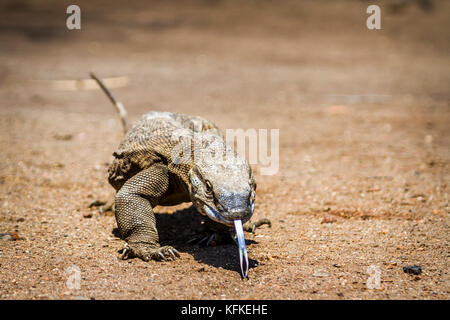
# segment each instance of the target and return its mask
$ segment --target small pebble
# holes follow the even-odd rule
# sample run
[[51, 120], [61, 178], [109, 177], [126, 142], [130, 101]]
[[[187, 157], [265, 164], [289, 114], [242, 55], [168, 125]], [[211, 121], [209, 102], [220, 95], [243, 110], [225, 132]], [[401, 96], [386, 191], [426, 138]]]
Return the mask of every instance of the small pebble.
[[16, 232], [13, 232], [9, 233], [0, 233], [0, 240], [7, 240], [14, 241], [19, 240], [21, 239]]
[[420, 266], [415, 265], [413, 266], [407, 266], [403, 267], [403, 271], [406, 273], [410, 274], [419, 275], [422, 273], [422, 270]]
[[106, 202], [104, 201], [98, 200], [94, 200], [96, 201], [91, 202], [88, 207], [89, 208], [102, 206], [106, 204]]
[[64, 141], [68, 141], [72, 139], [73, 137], [73, 135], [69, 134], [56, 134], [52, 137], [54, 137], [54, 139]]
[[92, 218], [92, 216], [93, 216], [91, 212], [87, 212], [89, 213], [84, 213], [83, 216], [83, 218]]
[[312, 276], [315, 277], [326, 277], [330, 276], [330, 273], [326, 272], [319, 271], [315, 271]]
[[336, 217], [332, 215], [325, 215], [321, 222], [321, 224], [326, 223], [333, 223], [337, 221]]

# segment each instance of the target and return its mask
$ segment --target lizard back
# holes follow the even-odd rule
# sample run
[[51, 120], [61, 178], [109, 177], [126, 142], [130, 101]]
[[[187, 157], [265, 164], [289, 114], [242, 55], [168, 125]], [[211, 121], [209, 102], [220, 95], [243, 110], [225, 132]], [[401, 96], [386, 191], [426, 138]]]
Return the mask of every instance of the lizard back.
[[[195, 133], [207, 132], [211, 134], [222, 136], [217, 126], [202, 117], [186, 115], [172, 112], [161, 112], [155, 111], [144, 114], [125, 135], [118, 148], [113, 154], [114, 159], [109, 168], [109, 182], [117, 191], [121, 188], [125, 182], [139, 172], [150, 167], [156, 163], [161, 163], [168, 166], [170, 177], [170, 191], [163, 204], [169, 205], [176, 204], [183, 202], [189, 201], [186, 188], [189, 184], [188, 179], [188, 172], [192, 168], [193, 162], [192, 158], [189, 162], [175, 163], [172, 160], [172, 152], [176, 144], [183, 144], [187, 135], [192, 137]], [[183, 135], [184, 140], [179, 138], [180, 134]]]

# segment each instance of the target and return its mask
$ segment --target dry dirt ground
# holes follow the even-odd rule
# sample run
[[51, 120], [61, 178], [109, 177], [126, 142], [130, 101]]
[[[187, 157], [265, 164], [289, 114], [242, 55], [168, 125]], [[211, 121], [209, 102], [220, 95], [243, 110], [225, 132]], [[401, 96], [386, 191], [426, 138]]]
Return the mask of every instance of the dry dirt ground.
[[[20, 240], [0, 240], [0, 299], [428, 299], [448, 299], [450, 291], [449, 266], [449, 175], [450, 65], [449, 56], [450, 2], [443, 0], [424, 7], [419, 0], [403, 7], [401, 1], [379, 2], [382, 12], [382, 30], [368, 30], [365, 25], [367, 1], [198, 1], [194, 2], [132, 1], [78, 1], [82, 11], [82, 30], [68, 31], [65, 26], [66, 1], [13, 1], [1, 1], [0, 49], [0, 233], [16, 232]], [[91, 70], [103, 77], [128, 77], [129, 83], [112, 91], [126, 104], [132, 121], [149, 110], [165, 110], [205, 116], [223, 128], [253, 128], [280, 129], [279, 170], [276, 175], [262, 176], [255, 164], [258, 185], [255, 218], [267, 217], [273, 221], [272, 228], [264, 227], [247, 236], [251, 267], [248, 280], [240, 280], [237, 250], [232, 244], [206, 248], [185, 244], [198, 217], [189, 204], [174, 208], [158, 208], [157, 218], [162, 244], [171, 244], [181, 252], [181, 260], [166, 262], [120, 261], [118, 251], [124, 244], [113, 232], [117, 225], [113, 216], [88, 207], [94, 200], [111, 200], [115, 194], [107, 181], [107, 166], [121, 137], [120, 125], [114, 110], [101, 91], [82, 87], [69, 90], [56, 86], [54, 80], [87, 79]], [[80, 289], [72, 289], [67, 283], [78, 267], [81, 274]], [[423, 273], [417, 276], [404, 273], [403, 266], [420, 265]]]

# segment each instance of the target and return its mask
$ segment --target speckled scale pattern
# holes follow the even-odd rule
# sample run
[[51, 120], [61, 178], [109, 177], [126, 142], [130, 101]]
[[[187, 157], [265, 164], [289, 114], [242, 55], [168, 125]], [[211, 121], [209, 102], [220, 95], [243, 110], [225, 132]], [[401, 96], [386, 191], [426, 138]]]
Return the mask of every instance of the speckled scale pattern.
[[175, 133], [181, 131], [185, 134], [192, 135], [196, 133], [206, 132], [222, 136], [219, 130], [212, 122], [200, 117], [168, 112], [151, 112], [144, 115], [130, 130], [125, 136], [117, 149], [113, 154], [115, 158], [109, 169], [109, 183], [118, 191], [125, 182], [137, 173], [151, 166], [155, 163], [161, 162], [167, 164], [172, 172], [187, 183], [187, 175], [192, 166], [192, 163], [175, 165], [172, 161], [171, 156], [171, 152], [176, 144], [180, 143], [180, 141]]
[[189, 201], [189, 171], [192, 167], [193, 161], [187, 163], [175, 164], [171, 158], [171, 151], [180, 140], [172, 135], [176, 130], [185, 129], [185, 134], [192, 134], [206, 132], [222, 136], [219, 129], [209, 121], [203, 118], [167, 112], [152, 112], [144, 115], [127, 133], [117, 149], [113, 154], [115, 158], [109, 169], [109, 182], [117, 191], [115, 202], [115, 214], [118, 227], [123, 239], [127, 241], [132, 254], [146, 260], [159, 257], [159, 243], [153, 211], [153, 207], [159, 204], [174, 205], [183, 202]]

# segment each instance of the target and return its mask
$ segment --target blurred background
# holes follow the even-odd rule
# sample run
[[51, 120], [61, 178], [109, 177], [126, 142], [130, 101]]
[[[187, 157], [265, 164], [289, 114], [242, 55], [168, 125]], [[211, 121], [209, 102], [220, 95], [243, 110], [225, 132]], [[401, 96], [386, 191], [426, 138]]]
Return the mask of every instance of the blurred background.
[[[389, 97], [405, 97], [426, 96], [439, 101], [448, 101], [449, 67], [449, 5], [447, 1], [427, 0], [360, 1], [356, 0], [286, 1], [253, 0], [154, 1], [78, 1], [81, 12], [81, 30], [67, 30], [66, 25], [66, 8], [73, 2], [54, 0], [3, 0], [0, 5], [1, 19], [0, 23], [2, 91], [2, 97], [14, 96], [14, 102], [7, 102], [9, 106], [26, 102], [30, 95], [51, 96], [52, 105], [66, 109], [70, 107], [66, 100], [77, 101], [76, 109], [88, 106], [89, 110], [97, 112], [110, 112], [104, 108], [91, 108], [96, 94], [80, 92], [64, 93], [47, 92], [48, 80], [88, 79], [88, 71], [94, 71], [103, 77], [127, 76], [130, 82], [126, 89], [117, 90], [117, 94], [132, 111], [150, 110], [156, 106], [185, 107], [196, 108], [194, 113], [232, 111], [255, 106], [260, 110], [286, 109], [292, 105], [314, 101], [339, 103], [359, 100], [354, 95], [375, 95], [358, 98], [380, 101]], [[382, 30], [366, 29], [367, 8], [372, 3], [381, 7]], [[43, 88], [28, 88], [34, 80]]]

